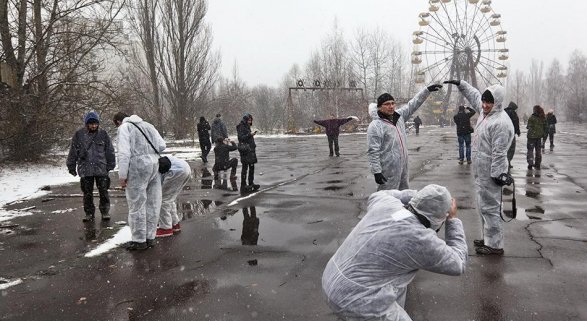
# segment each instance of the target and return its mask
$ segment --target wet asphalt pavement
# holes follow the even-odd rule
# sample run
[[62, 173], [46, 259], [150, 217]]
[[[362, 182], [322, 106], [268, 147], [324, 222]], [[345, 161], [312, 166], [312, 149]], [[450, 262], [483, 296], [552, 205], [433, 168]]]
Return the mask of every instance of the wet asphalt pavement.
[[[156, 248], [132, 253], [119, 247], [98, 257], [87, 258], [83, 255], [111, 237], [121, 226], [117, 221], [127, 221], [127, 206], [122, 189], [111, 189], [111, 221], [84, 223], [79, 184], [51, 187], [52, 192], [44, 197], [12, 205], [7, 209], [19, 209], [35, 206], [35, 214], [0, 223], [0, 277], [9, 280], [21, 278], [24, 282], [0, 291], [0, 320], [337, 320], [325, 303], [321, 290], [321, 274], [327, 261], [365, 212], [367, 198], [376, 188], [366, 160], [365, 133], [340, 136], [341, 157], [328, 157], [326, 137], [257, 138], [259, 162], [256, 166], [256, 183], [261, 184], [261, 193], [229, 205], [240, 198], [239, 192], [215, 188], [211, 173], [212, 163], [204, 164], [199, 160], [192, 160], [193, 178], [178, 199], [179, 212], [183, 213], [182, 232], [176, 236], [157, 240]], [[446, 185], [457, 200], [460, 218], [464, 221], [469, 249], [469, 260], [466, 274], [457, 278], [421, 271], [409, 287], [406, 308], [414, 320], [587, 320], [587, 256], [586, 185], [587, 133], [577, 125], [562, 123], [557, 130], [554, 152], [546, 151], [541, 171], [526, 169], [525, 132], [518, 138], [512, 173], [516, 181], [518, 219], [506, 224], [505, 257], [481, 257], [474, 253], [471, 240], [480, 236], [480, 221], [475, 206], [470, 165], [459, 165], [455, 128], [423, 127], [419, 136], [409, 135], [411, 187], [418, 189], [430, 183]], [[511, 208], [510, 195], [504, 195], [504, 208]], [[113, 188], [118, 179], [113, 175]]]

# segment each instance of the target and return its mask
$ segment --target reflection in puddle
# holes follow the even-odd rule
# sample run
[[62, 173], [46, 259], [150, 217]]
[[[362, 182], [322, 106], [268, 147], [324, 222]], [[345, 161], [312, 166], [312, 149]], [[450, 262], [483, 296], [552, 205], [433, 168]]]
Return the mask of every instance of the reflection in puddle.
[[329, 187], [325, 187], [324, 190], [329, 191], [334, 191], [343, 189], [345, 187], [339, 186], [327, 186]]
[[202, 200], [188, 201], [180, 203], [180, 209], [178, 215], [183, 216], [183, 220], [195, 217], [205, 216], [210, 213], [214, 211], [218, 207], [224, 203], [221, 201], [215, 201], [204, 199]]
[[252, 207], [245, 207], [239, 211], [243, 215], [238, 215], [238, 212], [217, 219], [218, 228], [225, 230], [232, 240], [226, 241], [232, 244], [237, 243], [244, 245], [286, 246], [290, 245], [292, 240], [308, 236], [308, 242], [313, 241], [310, 237], [310, 231], [304, 229], [303, 225], [308, 225], [304, 223], [297, 224], [280, 221], [272, 217], [261, 214], [260, 208]]

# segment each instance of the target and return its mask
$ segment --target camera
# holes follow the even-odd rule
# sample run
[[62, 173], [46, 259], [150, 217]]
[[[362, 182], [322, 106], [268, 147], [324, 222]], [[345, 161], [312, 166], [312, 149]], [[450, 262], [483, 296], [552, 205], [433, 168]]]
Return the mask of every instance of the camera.
[[514, 181], [513, 177], [509, 174], [507, 173], [503, 173], [498, 176], [499, 177], [494, 177], [493, 179], [496, 184], [500, 186], [511, 185]]

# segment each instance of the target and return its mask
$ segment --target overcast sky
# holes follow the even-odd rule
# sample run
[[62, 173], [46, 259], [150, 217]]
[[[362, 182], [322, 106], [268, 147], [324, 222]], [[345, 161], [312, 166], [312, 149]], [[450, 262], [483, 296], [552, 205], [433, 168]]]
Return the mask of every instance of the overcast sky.
[[[411, 33], [418, 29], [418, 14], [427, 10], [429, 3], [424, 0], [362, 0], [358, 1], [331, 0], [209, 0], [207, 20], [214, 33], [214, 46], [220, 50], [222, 55], [222, 75], [229, 76], [236, 60], [240, 76], [250, 87], [261, 83], [276, 87], [294, 62], [304, 66], [312, 51], [318, 49], [321, 41], [332, 29], [335, 18], [347, 37], [352, 35], [359, 26], [371, 29], [379, 26], [403, 44], [408, 52], [412, 52]], [[493, 12], [502, 14], [502, 28], [508, 32], [506, 47], [510, 49], [510, 69], [528, 70], [533, 57], [548, 65], [555, 58], [559, 59], [566, 68], [569, 56], [574, 49], [579, 49], [587, 56], [587, 0], [493, 0]]]

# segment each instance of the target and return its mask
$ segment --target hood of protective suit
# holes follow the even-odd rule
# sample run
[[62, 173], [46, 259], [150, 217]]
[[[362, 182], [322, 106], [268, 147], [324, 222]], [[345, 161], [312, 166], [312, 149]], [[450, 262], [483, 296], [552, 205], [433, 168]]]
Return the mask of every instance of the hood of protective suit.
[[138, 123], [143, 121], [143, 119], [136, 115], [132, 115], [123, 119], [123, 123], [130, 122], [134, 123]]
[[485, 89], [489, 91], [490, 91], [494, 98], [494, 106], [491, 111], [490, 114], [496, 113], [501, 111], [504, 109], [503, 105], [503, 101], [505, 97], [505, 88], [502, 86], [498, 84], [494, 84]]
[[452, 198], [450, 192], [445, 187], [434, 184], [430, 184], [419, 190], [415, 196], [410, 200], [409, 204], [420, 214], [426, 217], [431, 223], [431, 228], [435, 230], [439, 229], [446, 218], [452, 203]]
[[374, 119], [379, 119], [379, 117], [377, 113], [377, 104], [375, 103], [370, 103], [368, 107], [368, 112], [371, 118]]

